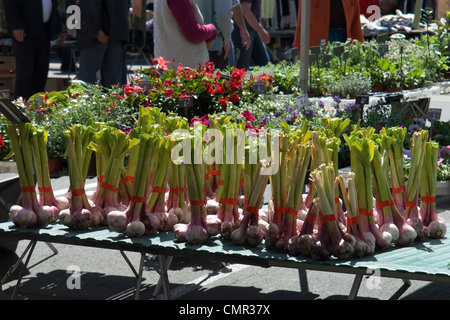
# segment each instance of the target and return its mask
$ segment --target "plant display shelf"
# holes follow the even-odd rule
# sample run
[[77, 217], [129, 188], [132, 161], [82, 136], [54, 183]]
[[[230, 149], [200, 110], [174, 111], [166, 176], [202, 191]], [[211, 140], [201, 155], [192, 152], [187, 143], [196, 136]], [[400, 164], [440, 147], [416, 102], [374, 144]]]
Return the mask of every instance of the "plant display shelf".
[[[307, 288], [305, 271], [312, 270], [356, 275], [348, 298], [355, 299], [363, 276], [374, 275], [384, 277], [402, 279], [404, 284], [394, 296], [398, 297], [410, 286], [410, 280], [441, 282], [450, 282], [450, 239], [426, 239], [422, 241], [416, 241], [411, 247], [393, 247], [383, 251], [378, 251], [372, 256], [342, 260], [333, 259], [322, 261], [300, 256], [294, 256], [276, 251], [268, 250], [263, 244], [255, 248], [235, 245], [232, 241], [225, 240], [220, 237], [213, 237], [204, 245], [194, 245], [176, 242], [172, 232], [160, 232], [154, 235], [130, 239], [105, 227], [96, 227], [91, 229], [78, 231], [69, 229], [61, 224], [51, 224], [44, 228], [19, 228], [10, 222], [0, 223], [0, 239], [11, 239], [30, 240], [29, 244], [19, 260], [2, 279], [1, 285], [11, 275], [27, 254], [25, 268], [37, 242], [56, 243], [117, 250], [126, 258], [125, 252], [138, 252], [142, 255], [138, 272], [131, 266], [130, 262], [126, 259], [137, 278], [136, 293], [138, 299], [143, 269], [143, 264], [147, 254], [158, 256], [159, 268], [155, 269], [160, 275], [160, 279], [156, 289], [163, 288], [165, 298], [170, 299], [168, 270], [172, 257], [191, 259], [244, 264], [262, 267], [278, 267], [298, 269], [302, 288]], [[15, 292], [20, 284], [20, 275]]]

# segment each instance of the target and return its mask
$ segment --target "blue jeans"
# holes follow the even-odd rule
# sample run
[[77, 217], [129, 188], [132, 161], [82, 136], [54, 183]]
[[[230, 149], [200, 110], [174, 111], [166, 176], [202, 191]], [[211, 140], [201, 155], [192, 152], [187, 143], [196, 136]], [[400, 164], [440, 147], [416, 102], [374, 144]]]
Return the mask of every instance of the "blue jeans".
[[261, 66], [268, 64], [270, 60], [268, 55], [267, 50], [264, 44], [255, 30], [249, 27], [248, 28], [251, 40], [251, 44], [249, 50], [245, 50], [245, 49], [242, 45], [239, 28], [235, 24], [235, 27], [232, 33], [232, 39], [236, 52], [236, 67], [242, 69], [242, 68], [247, 69], [252, 65]]
[[98, 43], [96, 46], [88, 49], [84, 49], [80, 51], [80, 67], [78, 77], [78, 79], [93, 84], [97, 82], [97, 72], [101, 71], [101, 85], [109, 88], [110, 87], [117, 84], [123, 85], [123, 74], [127, 72], [124, 69], [124, 49], [123, 42], [119, 40], [111, 40], [105, 44]]
[[329, 33], [329, 39], [328, 39], [330, 43], [335, 42], [340, 42], [345, 43], [347, 39], [346, 30], [343, 28], [330, 28]]

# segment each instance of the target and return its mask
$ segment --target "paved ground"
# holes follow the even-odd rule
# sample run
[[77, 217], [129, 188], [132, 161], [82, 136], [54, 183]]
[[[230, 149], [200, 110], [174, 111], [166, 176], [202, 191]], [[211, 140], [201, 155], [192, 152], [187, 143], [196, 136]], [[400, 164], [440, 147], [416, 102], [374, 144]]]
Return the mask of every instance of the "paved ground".
[[[307, 271], [308, 282], [300, 282], [297, 270], [276, 267], [270, 268], [263, 268], [237, 264], [224, 265], [219, 262], [204, 262], [175, 258], [172, 263], [169, 272], [172, 299], [181, 300], [256, 300], [260, 301], [279, 300], [337, 300], [346, 299], [349, 293], [354, 279], [352, 275], [313, 271]], [[136, 279], [127, 263], [118, 251], [80, 247], [60, 244], [55, 244], [56, 254], [46, 243], [38, 243], [27, 268], [24, 272], [22, 282], [15, 299], [22, 300], [50, 299], [125, 300], [135, 299]], [[450, 284], [436, 283], [421, 281], [412, 281], [411, 286], [401, 295], [399, 299], [450, 300]], [[357, 298], [361, 300], [389, 300], [403, 284], [402, 280], [381, 278], [378, 286], [374, 289], [373, 278], [363, 278]], [[144, 277], [141, 288], [140, 299], [162, 299], [161, 291], [154, 295], [155, 286], [160, 276], [153, 270], [158, 259], [149, 256], [144, 265]], [[21, 240], [15, 253], [0, 256], [0, 274], [4, 275], [12, 264], [18, 259], [29, 242]], [[450, 121], [450, 96], [446, 95], [432, 96], [431, 107], [443, 108], [442, 120]], [[439, 197], [438, 202], [439, 213], [450, 224], [450, 197]], [[13, 293], [17, 278], [13, 275], [3, 286], [2, 299], [9, 299]], [[62, 176], [53, 178], [54, 189], [64, 192], [68, 186], [67, 177]], [[128, 257], [136, 269], [139, 263], [139, 254], [129, 253]], [[93, 185], [94, 179], [89, 179], [86, 185]], [[2, 178], [15, 175], [11, 174], [2, 174]], [[73, 274], [80, 275], [75, 282]]]

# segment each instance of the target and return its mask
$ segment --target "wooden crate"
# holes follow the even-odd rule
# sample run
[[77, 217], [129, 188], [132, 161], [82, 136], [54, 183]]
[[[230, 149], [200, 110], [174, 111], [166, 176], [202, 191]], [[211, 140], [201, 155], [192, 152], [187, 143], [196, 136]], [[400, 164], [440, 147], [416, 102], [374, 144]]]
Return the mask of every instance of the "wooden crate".
[[4, 77], [8, 78], [12, 76], [15, 76], [16, 72], [16, 60], [14, 56], [0, 56], [0, 78], [4, 78]]
[[48, 78], [46, 83], [45, 90], [46, 92], [57, 91], [61, 91], [66, 89], [69, 85], [69, 80], [66, 78]]
[[14, 95], [15, 77], [0, 77], [0, 90], [9, 90], [12, 96]]

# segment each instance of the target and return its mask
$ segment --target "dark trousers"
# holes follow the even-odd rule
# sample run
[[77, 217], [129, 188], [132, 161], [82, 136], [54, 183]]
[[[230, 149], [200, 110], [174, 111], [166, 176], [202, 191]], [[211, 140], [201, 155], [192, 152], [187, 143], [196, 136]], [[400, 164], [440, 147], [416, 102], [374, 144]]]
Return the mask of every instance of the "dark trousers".
[[19, 42], [14, 39], [13, 42], [13, 48], [16, 59], [16, 72], [15, 91], [14, 93], [15, 97], [21, 97], [27, 99], [36, 93], [45, 91], [45, 86], [48, 76], [50, 56], [50, 41], [48, 37], [32, 37], [26, 36], [23, 42]]

